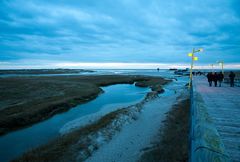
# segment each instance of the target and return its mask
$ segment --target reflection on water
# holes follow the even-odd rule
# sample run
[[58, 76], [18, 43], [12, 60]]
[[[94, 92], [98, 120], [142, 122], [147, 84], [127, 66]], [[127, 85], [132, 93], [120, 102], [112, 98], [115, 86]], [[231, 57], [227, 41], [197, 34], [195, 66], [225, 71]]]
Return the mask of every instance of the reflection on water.
[[133, 85], [125, 84], [120, 84], [106, 87], [103, 87], [104, 93], [95, 99], [89, 102], [78, 106], [64, 113], [56, 115], [49, 119], [40, 123], [36, 124], [31, 127], [10, 133], [4, 136], [0, 137], [0, 161], [2, 162], [10, 160], [20, 155], [24, 152], [41, 144], [45, 143], [50, 140], [59, 135], [59, 131], [63, 125], [73, 120], [86, 115], [93, 114], [99, 111], [110, 103], [112, 107], [115, 104], [119, 106], [119, 104], [123, 106], [136, 103], [143, 99], [145, 95], [149, 90], [148, 88], [140, 88]]
[[[50, 140], [59, 135], [59, 131], [65, 124], [80, 118], [87, 115], [94, 114], [102, 110], [107, 107], [114, 107], [127, 106], [138, 102], [143, 99], [145, 95], [149, 90], [148, 88], [140, 88], [133, 85], [121, 84], [105, 87], [102, 89], [106, 92], [101, 95], [96, 99], [85, 104], [80, 105], [64, 113], [56, 115], [49, 119], [40, 123], [36, 124], [31, 127], [10, 133], [4, 136], [0, 137], [0, 162], [8, 161], [20, 155], [24, 152], [41, 144], [45, 143]], [[173, 71], [165, 70], [158, 70], [160, 71], [155, 70], [95, 70], [95, 72], [90, 73], [68, 74], [52, 74], [36, 75], [39, 76], [45, 76], [68, 75], [111, 75], [115, 74], [128, 75], [141, 75], [156, 76], [160, 76], [168, 78], [175, 78]], [[176, 92], [172, 89], [175, 89], [187, 83], [188, 77], [178, 77], [178, 81], [174, 81], [170, 86], [168, 85], [164, 87], [165, 91], [161, 96], [165, 96], [172, 95]], [[110, 111], [114, 109], [109, 108]], [[174, 88], [172, 87], [177, 86]]]

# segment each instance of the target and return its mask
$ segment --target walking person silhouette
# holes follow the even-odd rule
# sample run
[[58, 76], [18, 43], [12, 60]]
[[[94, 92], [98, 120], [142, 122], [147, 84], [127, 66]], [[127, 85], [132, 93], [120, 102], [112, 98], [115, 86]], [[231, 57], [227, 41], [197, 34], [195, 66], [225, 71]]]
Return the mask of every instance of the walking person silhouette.
[[235, 73], [234, 73], [231, 71], [229, 75], [230, 81], [230, 87], [234, 87], [234, 83]]
[[210, 71], [207, 75], [208, 80], [210, 88], [212, 86], [213, 76], [213, 75]]
[[215, 87], [217, 87], [218, 75], [216, 72], [213, 74], [213, 79]]
[[222, 72], [221, 71], [218, 75], [219, 87], [221, 87], [221, 84], [224, 78], [224, 76]]

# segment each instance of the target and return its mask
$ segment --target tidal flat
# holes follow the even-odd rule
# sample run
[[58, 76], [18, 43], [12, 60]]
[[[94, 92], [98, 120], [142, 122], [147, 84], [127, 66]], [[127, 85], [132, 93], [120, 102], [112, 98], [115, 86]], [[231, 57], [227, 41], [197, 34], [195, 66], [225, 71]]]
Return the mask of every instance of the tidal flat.
[[170, 81], [159, 77], [142, 76], [132, 75], [127, 76], [125, 75], [102, 75], [100, 76], [34, 76], [0, 78], [0, 88], [1, 92], [0, 97], [0, 135], [29, 126], [33, 124], [47, 119], [58, 113], [62, 113], [70, 109], [79, 104], [84, 103], [93, 99], [104, 91], [99, 87], [116, 84], [132, 84], [136, 82], [135, 86], [150, 87], [153, 91], [162, 92], [162, 86]]
[[51, 74], [72, 74], [88, 72], [95, 72], [91, 70], [79, 69], [11, 69], [9, 70], [0, 70], [0, 75], [34, 75]]

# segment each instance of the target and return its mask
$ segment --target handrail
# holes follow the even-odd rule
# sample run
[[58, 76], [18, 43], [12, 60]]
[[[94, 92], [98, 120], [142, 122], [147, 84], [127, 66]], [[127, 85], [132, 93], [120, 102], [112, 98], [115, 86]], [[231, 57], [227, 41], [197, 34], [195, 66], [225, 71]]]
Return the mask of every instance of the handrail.
[[[236, 86], [240, 87], [240, 78], [235, 78], [234, 81], [235, 86]], [[224, 83], [225, 83], [229, 84], [230, 82], [230, 78], [224, 78]]]
[[190, 134], [189, 141], [190, 139], [189, 161], [192, 162], [229, 162], [230, 160], [228, 155], [225, 150], [224, 146], [221, 140], [216, 128], [208, 114], [206, 107], [200, 94], [196, 92], [196, 89], [194, 84], [192, 81], [192, 85], [190, 91], [191, 110], [190, 113], [190, 128]]

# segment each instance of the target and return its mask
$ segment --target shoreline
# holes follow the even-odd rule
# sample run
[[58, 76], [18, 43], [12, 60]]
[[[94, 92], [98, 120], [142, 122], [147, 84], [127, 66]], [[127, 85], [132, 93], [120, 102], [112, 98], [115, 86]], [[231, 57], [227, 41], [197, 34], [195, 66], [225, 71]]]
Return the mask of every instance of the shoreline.
[[[122, 159], [132, 156], [124, 151], [130, 151], [132, 147], [132, 151], [135, 152], [137, 147], [139, 152], [135, 157], [142, 154], [141, 148], [145, 148], [148, 144], [151, 144], [151, 137], [155, 137], [154, 133], [148, 133], [155, 129], [157, 135], [158, 129], [155, 128], [161, 128], [162, 123], [161, 122], [168, 111], [172, 106], [172, 102], [179, 98], [182, 94], [173, 91], [178, 89], [180, 93], [184, 88], [185, 83], [181, 83], [181, 87], [178, 83], [172, 85], [166, 89], [167, 94], [163, 94], [159, 97], [157, 92], [150, 92], [145, 97], [145, 99], [136, 104], [122, 108], [107, 114], [89, 125], [81, 126], [68, 132], [66, 132], [57, 138], [45, 144], [27, 152], [14, 160], [15, 161], [76, 161], [93, 160], [97, 158], [102, 159], [101, 161], [105, 161], [104, 159], [109, 159], [113, 160]], [[139, 136], [141, 132], [146, 135], [147, 140], [145, 141]], [[120, 151], [115, 154], [116, 149], [112, 151], [112, 149], [110, 149], [116, 145], [118, 150], [120, 147]], [[133, 138], [137, 140], [129, 139], [129, 135], [133, 135]], [[169, 93], [168, 88], [170, 88], [173, 92]], [[119, 137], [124, 131], [123, 136]], [[152, 126], [146, 128], [149, 124]], [[126, 150], [127, 146], [130, 150]], [[133, 131], [128, 131], [129, 128]], [[110, 151], [106, 150], [107, 147]], [[142, 140], [145, 142], [140, 142]], [[100, 153], [105, 153], [104, 155]], [[122, 147], [121, 144], [124, 144]], [[136, 145], [136, 147], [132, 145]], [[96, 157], [96, 153], [98, 153]], [[114, 153], [114, 155], [110, 154]], [[120, 138], [125, 137], [127, 138]]]
[[[47, 143], [38, 147], [28, 151], [19, 157], [13, 160], [14, 161], [46, 161], [62, 161], [60, 160], [67, 161], [72, 160], [83, 161], [87, 159], [91, 154], [105, 143], [111, 140], [116, 133], [120, 131], [122, 126], [127, 123], [131, 122], [132, 120], [136, 120], [137, 117], [144, 105], [146, 103], [150, 100], [157, 98], [159, 93], [157, 91], [153, 91], [147, 93], [143, 100], [138, 103], [116, 110], [105, 115], [91, 124], [78, 128], [76, 128], [67, 133], [58, 136], [58, 137]], [[46, 156], [50, 154], [52, 156]]]
[[78, 69], [0, 69], [0, 76], [3, 75], [33, 75], [50, 74], [74, 74], [88, 72], [90, 73], [95, 71], [92, 70]]
[[[7, 95], [9, 94], [8, 90], [17, 92], [19, 89], [20, 93], [18, 95], [14, 95], [11, 97], [16, 98], [13, 102], [17, 102], [20, 95], [29, 93], [29, 89], [32, 90], [31, 85], [38, 89], [36, 89], [32, 96], [22, 96], [27, 99], [37, 94], [40, 87], [41, 89], [40, 94], [43, 94], [42, 98], [36, 97], [30, 101], [28, 100], [16, 104], [16, 103], [5, 104], [5, 107], [0, 109], [0, 135], [3, 135], [13, 131], [28, 127], [34, 124], [45, 120], [50, 118], [56, 114], [65, 112], [79, 104], [85, 103], [89, 101], [94, 99], [103, 92], [100, 86], [105, 86], [117, 84], [132, 84], [136, 82], [136, 86], [149, 87], [154, 91], [162, 92], [162, 86], [170, 81], [159, 77], [140, 76], [132, 75], [127, 76], [115, 75], [109, 75], [107, 76], [62, 76], [40, 77], [23, 77], [1, 78], [0, 80], [2, 87], [9, 88], [5, 93], [3, 90], [3, 95]], [[17, 83], [20, 83], [20, 86], [14, 89]], [[52, 96], [46, 96], [47, 93], [53, 93]], [[55, 86], [52, 89], [53, 84]], [[55, 96], [60, 94], [60, 96]]]

